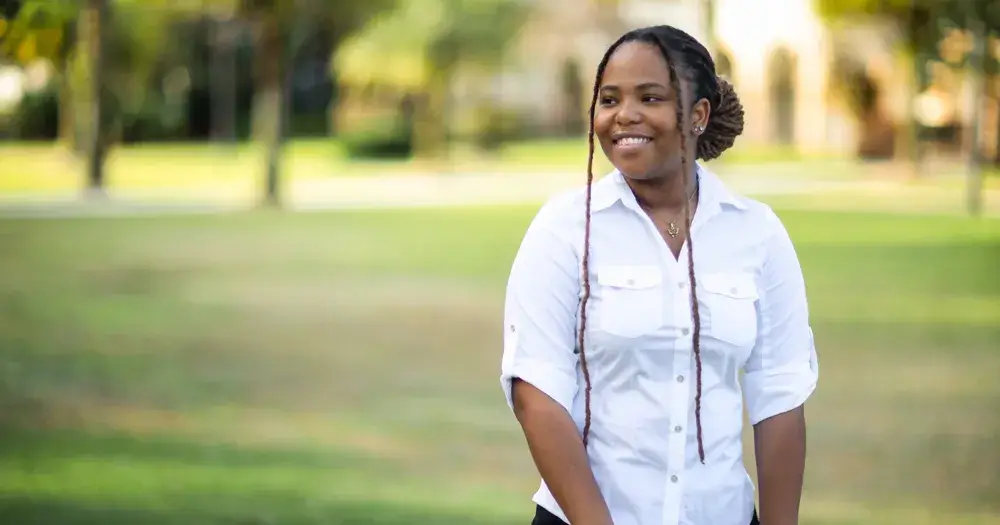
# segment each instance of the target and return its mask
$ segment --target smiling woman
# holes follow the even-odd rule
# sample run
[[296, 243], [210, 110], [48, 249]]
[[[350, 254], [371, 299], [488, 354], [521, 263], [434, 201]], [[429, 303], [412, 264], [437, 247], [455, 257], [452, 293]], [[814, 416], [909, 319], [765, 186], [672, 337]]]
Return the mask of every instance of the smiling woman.
[[[717, 158], [742, 133], [744, 113], [732, 86], [717, 77], [710, 53], [689, 34], [668, 25], [627, 32], [609, 48], [598, 67], [591, 106], [590, 157], [586, 187], [550, 199], [529, 226], [511, 270], [507, 291], [502, 382], [507, 400], [521, 425], [543, 483], [536, 494], [535, 525], [743, 525], [757, 523], [753, 488], [743, 464], [741, 437], [744, 399], [754, 428], [763, 521], [769, 525], [797, 524], [805, 455], [804, 403], [815, 389], [818, 373], [802, 273], [787, 231], [772, 210], [764, 204], [732, 193], [718, 178], [695, 162]], [[617, 170], [597, 182], [593, 181], [594, 139]]]

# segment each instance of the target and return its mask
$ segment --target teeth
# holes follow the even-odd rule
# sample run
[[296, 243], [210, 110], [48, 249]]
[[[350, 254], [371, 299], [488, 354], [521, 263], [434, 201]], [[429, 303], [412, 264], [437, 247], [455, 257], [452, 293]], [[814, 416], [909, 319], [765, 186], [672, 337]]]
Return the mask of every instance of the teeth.
[[627, 137], [619, 140], [618, 145], [628, 146], [644, 144], [649, 142], [649, 138], [633, 137]]

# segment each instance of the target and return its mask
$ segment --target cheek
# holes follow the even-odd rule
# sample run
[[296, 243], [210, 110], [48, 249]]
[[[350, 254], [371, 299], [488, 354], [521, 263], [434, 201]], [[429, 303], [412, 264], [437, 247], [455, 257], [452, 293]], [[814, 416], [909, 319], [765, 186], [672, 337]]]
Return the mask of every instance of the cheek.
[[599, 112], [595, 115], [594, 126], [595, 138], [599, 141], [602, 147], [606, 147], [610, 140], [611, 129], [613, 121], [613, 117], [606, 112]]
[[609, 130], [612, 119], [608, 112], [598, 109], [594, 118], [594, 128], [595, 132], [598, 136], [607, 134]]

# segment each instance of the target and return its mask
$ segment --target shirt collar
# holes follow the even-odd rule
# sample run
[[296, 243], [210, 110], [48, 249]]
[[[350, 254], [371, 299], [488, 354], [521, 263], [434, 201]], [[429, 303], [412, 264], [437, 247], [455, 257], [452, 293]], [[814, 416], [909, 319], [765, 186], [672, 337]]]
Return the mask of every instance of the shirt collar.
[[[610, 207], [619, 201], [626, 206], [636, 211], [640, 210], [633, 193], [620, 172], [616, 170], [594, 183], [592, 190], [592, 214]], [[730, 206], [740, 210], [748, 209], [746, 203], [728, 189], [720, 178], [697, 162], [697, 171], [699, 179], [699, 207], [703, 208], [714, 205], [721, 207]]]

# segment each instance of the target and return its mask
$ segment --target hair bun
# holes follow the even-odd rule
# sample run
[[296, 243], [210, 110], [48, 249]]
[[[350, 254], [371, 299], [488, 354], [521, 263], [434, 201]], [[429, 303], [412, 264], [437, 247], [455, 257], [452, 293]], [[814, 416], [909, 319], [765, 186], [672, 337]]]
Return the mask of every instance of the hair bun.
[[744, 109], [732, 84], [728, 81], [721, 77], [717, 77], [718, 87], [718, 98], [712, 109], [708, 124], [705, 131], [698, 139], [697, 158], [706, 161], [716, 159], [726, 150], [733, 146], [737, 137], [742, 134], [744, 127]]

